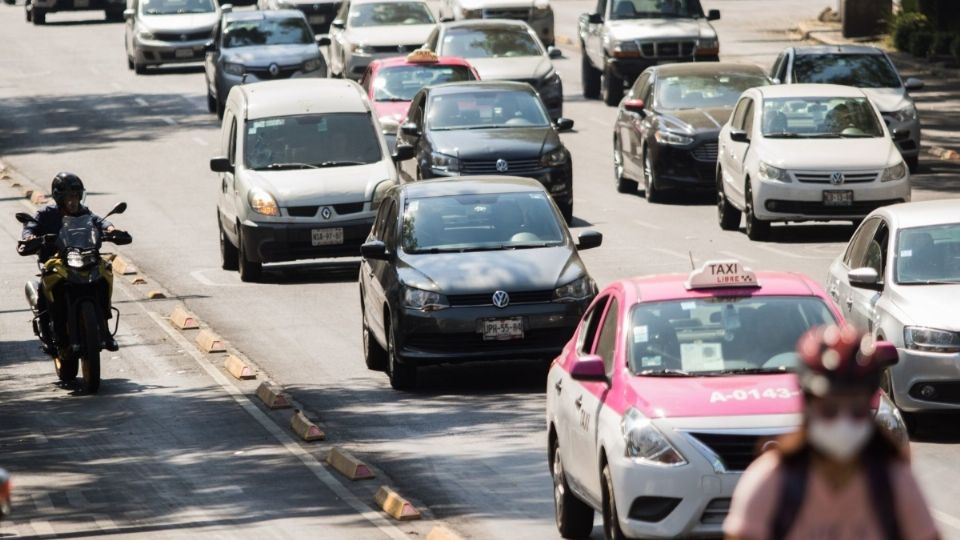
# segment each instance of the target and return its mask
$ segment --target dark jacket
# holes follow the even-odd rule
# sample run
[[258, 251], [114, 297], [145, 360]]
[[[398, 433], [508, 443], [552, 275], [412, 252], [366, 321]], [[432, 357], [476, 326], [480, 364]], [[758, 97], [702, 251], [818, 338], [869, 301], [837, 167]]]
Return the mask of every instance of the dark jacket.
[[[49, 234], [59, 234], [63, 221], [64, 215], [59, 207], [55, 205], [50, 205], [38, 210], [32, 221], [24, 225], [21, 236], [22, 241], [30, 236], [39, 237]], [[76, 216], [93, 215], [94, 220], [98, 225], [102, 233], [113, 224], [108, 221], [93, 214], [87, 207], [81, 206]], [[43, 262], [55, 253], [55, 248], [51, 246], [43, 246], [38, 255]]]

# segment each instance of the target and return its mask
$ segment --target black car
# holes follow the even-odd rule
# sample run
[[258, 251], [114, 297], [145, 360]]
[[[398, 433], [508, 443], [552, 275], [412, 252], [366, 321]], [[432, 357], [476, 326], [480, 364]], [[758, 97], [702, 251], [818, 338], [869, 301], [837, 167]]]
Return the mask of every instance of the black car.
[[652, 202], [657, 200], [662, 190], [669, 188], [715, 189], [719, 131], [728, 119], [741, 93], [748, 88], [770, 84], [763, 69], [756, 65], [724, 63], [688, 63], [656, 66], [647, 69], [640, 75], [619, 106], [613, 137], [615, 178], [618, 191], [628, 193], [636, 191], [639, 184], [643, 184], [646, 198]]
[[490, 81], [475, 81], [439, 85], [423, 89], [414, 98], [398, 133], [397, 146], [414, 146], [415, 159], [401, 164], [400, 171], [403, 180], [417, 180], [449, 176], [501, 174], [536, 179], [544, 185], [569, 223], [573, 216], [573, 183], [571, 154], [560, 140], [559, 132], [573, 128], [573, 120], [562, 118], [552, 123], [537, 93], [526, 83]]
[[582, 231], [575, 243], [545, 189], [533, 180], [509, 177], [481, 177], [408, 183], [394, 187], [383, 200], [367, 242], [361, 248], [360, 286], [365, 360], [369, 369], [387, 371], [394, 389], [414, 388], [418, 366], [465, 361], [516, 359], [552, 359], [562, 350], [596, 293], [596, 286], [578, 255], [578, 250], [600, 246], [603, 236], [594, 231]]

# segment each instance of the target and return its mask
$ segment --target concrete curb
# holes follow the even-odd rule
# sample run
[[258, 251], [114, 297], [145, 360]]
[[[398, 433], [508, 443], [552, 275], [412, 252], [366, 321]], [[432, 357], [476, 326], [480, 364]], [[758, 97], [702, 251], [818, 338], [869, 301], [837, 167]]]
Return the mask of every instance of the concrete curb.
[[263, 381], [257, 389], [256, 394], [267, 408], [273, 409], [291, 408], [290, 399], [280, 386], [268, 381]]
[[180, 330], [193, 329], [199, 328], [199, 321], [195, 314], [188, 311], [182, 306], [176, 306], [170, 316], [171, 323]]
[[230, 354], [224, 362], [224, 368], [235, 378], [239, 380], [244, 380], [255, 379], [257, 376], [253, 369], [242, 360], [233, 354]]
[[960, 154], [956, 151], [939, 147], [932, 147], [927, 149], [927, 153], [932, 156], [937, 157], [944, 160], [952, 160], [950, 161], [960, 160]]
[[315, 424], [306, 417], [302, 411], [296, 410], [292, 416], [290, 421], [291, 429], [303, 440], [309, 442], [325, 439], [325, 433]]
[[396, 520], [404, 521], [421, 519], [421, 513], [411, 503], [402, 497], [390, 487], [384, 485], [379, 488], [374, 497], [374, 500], [381, 509]]
[[131, 263], [121, 256], [117, 255], [112, 262], [112, 266], [114, 274], [121, 275], [133, 275], [137, 273], [136, 267]]
[[350, 480], [358, 480], [374, 478], [374, 474], [367, 465], [346, 451], [335, 446], [328, 454], [326, 461], [331, 466], [338, 472]]
[[224, 342], [220, 336], [208, 329], [205, 329], [200, 331], [196, 338], [196, 342], [204, 352], [208, 353], [219, 352], [226, 352], [226, 348]]

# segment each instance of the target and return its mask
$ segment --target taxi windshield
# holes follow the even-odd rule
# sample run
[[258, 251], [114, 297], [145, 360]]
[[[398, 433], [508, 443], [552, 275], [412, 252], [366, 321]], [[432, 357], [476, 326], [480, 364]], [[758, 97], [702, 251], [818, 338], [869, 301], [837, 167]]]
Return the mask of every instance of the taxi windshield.
[[679, 375], [714, 376], [742, 373], [779, 373], [793, 370], [797, 361], [796, 345], [801, 335], [813, 326], [837, 323], [832, 313], [820, 298], [811, 296], [740, 296], [736, 297], [716, 297], [638, 304], [632, 309], [630, 330], [627, 334], [628, 367], [634, 375], [645, 376]]
[[434, 24], [435, 20], [425, 2], [386, 2], [384, 3], [363, 3], [354, 5], [351, 9], [349, 15], [349, 26], [358, 27]]
[[474, 80], [473, 72], [466, 66], [454, 65], [423, 64], [419, 65], [400, 66], [381, 69], [373, 81], [374, 95], [374, 101], [411, 101], [416, 93], [424, 87], [450, 82], [458, 82]]
[[828, 98], [768, 98], [764, 100], [762, 130], [764, 138], [873, 138], [885, 136], [880, 121], [865, 96]]

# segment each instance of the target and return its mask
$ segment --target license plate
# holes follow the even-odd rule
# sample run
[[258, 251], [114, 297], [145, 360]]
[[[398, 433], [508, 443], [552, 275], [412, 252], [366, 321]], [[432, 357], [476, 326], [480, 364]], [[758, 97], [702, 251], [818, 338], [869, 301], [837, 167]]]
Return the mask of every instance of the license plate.
[[182, 49], [177, 49], [175, 52], [175, 56], [178, 58], [189, 58], [193, 57], [193, 50], [189, 48], [184, 48]]
[[487, 319], [483, 319], [483, 340], [506, 340], [521, 339], [524, 337], [523, 326], [523, 321], [521, 317], [513, 317], [515, 318]]
[[343, 228], [328, 228], [326, 229], [313, 229], [311, 233], [312, 246], [333, 245], [343, 244]]
[[308, 22], [311, 24], [322, 24], [326, 22], [326, 16], [322, 15], [313, 15], [308, 18]]
[[823, 201], [825, 206], [851, 206], [853, 202], [853, 190], [828, 190], [823, 192]]

